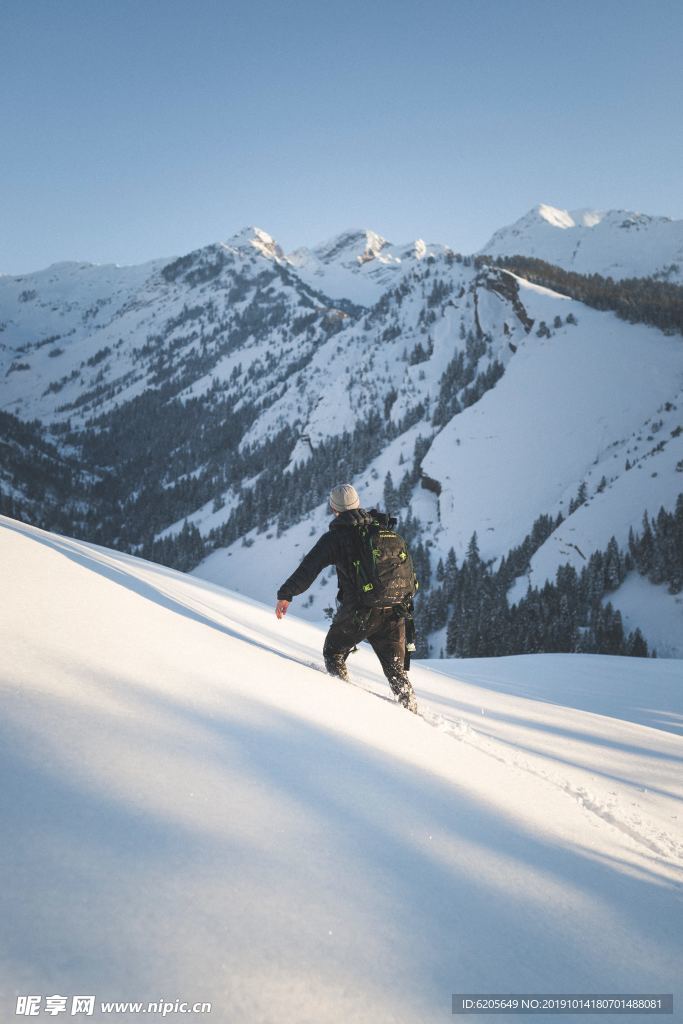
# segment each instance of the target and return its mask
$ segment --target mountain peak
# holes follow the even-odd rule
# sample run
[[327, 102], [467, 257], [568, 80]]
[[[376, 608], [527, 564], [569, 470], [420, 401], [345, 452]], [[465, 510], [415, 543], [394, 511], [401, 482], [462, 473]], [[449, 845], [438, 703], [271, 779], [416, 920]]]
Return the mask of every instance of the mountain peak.
[[339, 262], [348, 263], [349, 261], [361, 264], [376, 258], [389, 243], [384, 237], [369, 229], [354, 229], [345, 231], [322, 244], [316, 247], [313, 251], [316, 257], [323, 263]]
[[539, 204], [529, 213], [532, 218], [544, 221], [553, 227], [565, 229], [577, 226], [569, 211], [557, 208], [547, 204]]
[[561, 230], [576, 228], [593, 228], [599, 225], [618, 227], [630, 227], [636, 225], [648, 225], [655, 221], [670, 223], [669, 218], [658, 218], [632, 211], [619, 209], [599, 210], [588, 207], [570, 211], [542, 203], [536, 206], [511, 226], [508, 230], [536, 225], [540, 222]]
[[606, 216], [605, 211], [601, 211], [590, 208], [583, 208], [571, 211], [555, 207], [549, 204], [540, 203], [536, 206], [524, 217], [519, 220], [517, 224], [537, 223], [541, 221], [550, 226], [562, 230], [580, 227], [592, 228], [601, 223]]
[[247, 226], [235, 234], [223, 244], [229, 248], [248, 253], [255, 250], [262, 255], [272, 259], [280, 259], [284, 257], [283, 250], [267, 232], [257, 226]]
[[540, 203], [514, 223], [498, 230], [480, 251], [493, 256], [528, 256], [580, 273], [597, 273], [615, 278], [662, 275], [668, 280], [680, 279], [683, 260], [683, 222], [621, 209], [599, 210], [587, 207], [571, 211]]

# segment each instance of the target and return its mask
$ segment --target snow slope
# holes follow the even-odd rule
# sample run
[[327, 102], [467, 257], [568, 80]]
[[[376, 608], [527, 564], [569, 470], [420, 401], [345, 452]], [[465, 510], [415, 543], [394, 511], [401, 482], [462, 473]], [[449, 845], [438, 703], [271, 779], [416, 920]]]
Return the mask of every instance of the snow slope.
[[673, 282], [683, 282], [683, 221], [620, 210], [599, 211], [586, 209], [570, 212], [541, 203], [513, 224], [497, 231], [480, 252], [496, 256], [519, 255], [538, 258], [555, 265], [584, 274], [597, 273], [617, 279], [657, 274]]
[[93, 993], [99, 999], [210, 999], [216, 1022], [435, 1022], [449, 1017], [451, 992], [670, 992], [680, 1001], [682, 840], [679, 817], [683, 670], [678, 662], [555, 656], [422, 665], [413, 670], [422, 716], [413, 717], [393, 703], [368, 650], [352, 656], [353, 687], [330, 679], [319, 672], [322, 631], [291, 616], [278, 623], [269, 608], [157, 565], [1, 519], [0, 544], [6, 596], [0, 618], [2, 717], [2, 915], [12, 923], [12, 940], [0, 967], [3, 1017], [13, 1016], [17, 993]]

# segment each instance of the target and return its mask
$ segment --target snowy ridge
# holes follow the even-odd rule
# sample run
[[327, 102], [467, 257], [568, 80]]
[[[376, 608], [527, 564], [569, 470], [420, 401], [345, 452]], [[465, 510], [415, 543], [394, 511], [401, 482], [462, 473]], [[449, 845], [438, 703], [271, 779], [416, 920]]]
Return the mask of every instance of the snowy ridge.
[[681, 891], [680, 766], [683, 713], [680, 663], [582, 656], [543, 656], [422, 665], [413, 671], [422, 717], [412, 716], [394, 704], [369, 649], [352, 656], [353, 687], [320, 673], [322, 629], [292, 616], [278, 624], [271, 608], [159, 566], [4, 519], [0, 521], [0, 552], [9, 588], [0, 618], [4, 786], [2, 911], [22, 936], [21, 955], [2, 968], [3, 998], [13, 1013], [15, 991], [92, 991], [102, 999], [155, 999], [164, 991], [209, 1001], [218, 1024], [266, 1019], [370, 1022], [437, 1022], [453, 990], [490, 991], [565, 991], [677, 991]]

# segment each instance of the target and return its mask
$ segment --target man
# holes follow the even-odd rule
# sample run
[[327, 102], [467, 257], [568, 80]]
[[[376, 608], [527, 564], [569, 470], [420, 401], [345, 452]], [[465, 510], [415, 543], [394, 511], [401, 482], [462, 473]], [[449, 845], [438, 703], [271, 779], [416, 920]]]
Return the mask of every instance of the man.
[[[276, 617], [281, 620], [293, 598], [306, 591], [325, 567], [335, 564], [338, 578], [338, 609], [324, 643], [323, 653], [327, 672], [345, 681], [349, 680], [346, 660], [351, 650], [362, 640], [368, 640], [376, 654], [393, 692], [402, 706], [417, 714], [416, 698], [405, 668], [406, 632], [406, 606], [404, 601], [369, 607], [363, 602], [358, 585], [360, 528], [367, 528], [376, 522], [388, 532], [396, 521], [375, 510], [366, 511], [360, 508], [360, 498], [352, 485], [345, 483], [334, 488], [330, 495], [330, 508], [334, 515], [327, 531], [306, 555], [297, 569], [277, 592]], [[400, 557], [411, 565], [407, 552], [400, 552]], [[367, 584], [362, 590], [373, 590]], [[411, 586], [414, 579], [411, 566]], [[397, 537], [387, 532], [386, 536]]]

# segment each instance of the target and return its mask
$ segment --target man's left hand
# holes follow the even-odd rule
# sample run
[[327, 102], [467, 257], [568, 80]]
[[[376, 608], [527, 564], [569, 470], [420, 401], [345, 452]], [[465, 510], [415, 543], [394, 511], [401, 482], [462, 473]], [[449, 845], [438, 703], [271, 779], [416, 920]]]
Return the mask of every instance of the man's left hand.
[[290, 602], [286, 600], [278, 600], [275, 611], [277, 618], [280, 619], [284, 617], [287, 611]]

